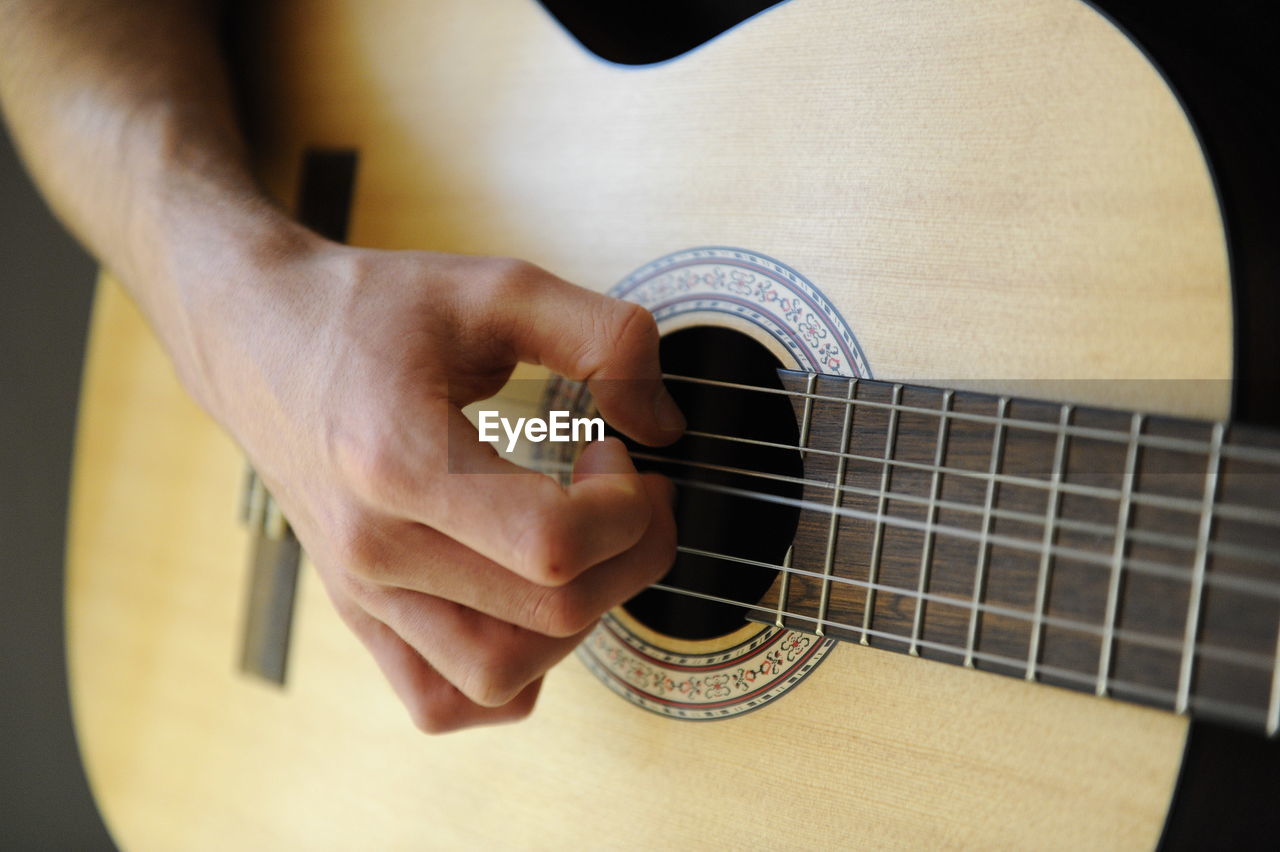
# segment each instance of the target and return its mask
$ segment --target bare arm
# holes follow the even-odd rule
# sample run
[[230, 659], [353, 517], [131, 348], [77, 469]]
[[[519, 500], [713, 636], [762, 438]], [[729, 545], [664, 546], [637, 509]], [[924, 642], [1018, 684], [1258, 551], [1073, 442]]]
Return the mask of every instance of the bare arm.
[[[179, 289], [198, 280], [172, 275], [174, 267], [194, 259], [188, 249], [197, 240], [217, 239], [221, 263], [251, 252], [279, 252], [302, 235], [288, 219], [261, 198], [248, 172], [243, 143], [235, 123], [225, 71], [213, 36], [214, 4], [200, 0], [52, 0], [2, 0], [4, 30], [0, 32], [0, 100], [19, 149], [52, 206], [68, 226], [105, 265], [122, 278], [164, 339], [185, 377], [199, 361], [185, 328], [194, 294]], [[216, 285], [215, 278], [198, 283], [202, 288]]]
[[207, 4], [191, 0], [0, 0], [0, 100], [22, 153], [57, 213], [128, 288], [149, 318], [190, 392], [239, 441], [284, 507], [342, 616], [370, 650], [421, 728], [435, 731], [520, 717], [530, 710], [544, 671], [568, 652], [601, 613], [650, 583], [670, 564], [675, 543], [666, 481], [637, 474], [619, 444], [610, 440], [588, 448], [569, 489], [537, 476], [514, 473], [479, 442], [453, 460], [472, 473], [449, 474], [446, 442], [450, 429], [468, 429], [457, 406], [495, 392], [518, 360], [538, 361], [574, 378], [589, 379], [605, 418], [643, 442], [662, 443], [678, 436], [683, 422], [658, 381], [656, 326], [642, 309], [585, 291], [521, 262], [414, 252], [380, 252], [333, 245], [294, 223], [261, 195], [250, 174]]

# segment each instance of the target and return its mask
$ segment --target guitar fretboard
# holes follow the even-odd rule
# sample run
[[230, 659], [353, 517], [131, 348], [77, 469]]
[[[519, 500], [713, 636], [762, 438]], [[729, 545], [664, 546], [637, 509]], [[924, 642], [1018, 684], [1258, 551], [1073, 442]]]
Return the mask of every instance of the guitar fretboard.
[[1267, 430], [966, 392], [780, 371], [800, 425], [804, 460], [803, 497], [785, 500], [801, 508], [798, 532], [779, 581], [752, 618], [843, 640], [1240, 724], [1275, 735], [1280, 725], [1280, 438]]

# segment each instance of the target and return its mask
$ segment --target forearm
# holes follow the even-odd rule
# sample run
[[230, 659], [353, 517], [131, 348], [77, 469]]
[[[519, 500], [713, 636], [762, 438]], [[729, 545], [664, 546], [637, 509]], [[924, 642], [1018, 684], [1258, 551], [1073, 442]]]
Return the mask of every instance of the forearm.
[[460, 407], [495, 393], [521, 359], [588, 383], [603, 416], [629, 436], [651, 444], [670, 442], [683, 430], [676, 404], [661, 390], [657, 325], [644, 309], [572, 285], [538, 268], [512, 260], [406, 251], [384, 252], [333, 245], [293, 223], [261, 194], [251, 178], [209, 12], [196, 0], [0, 0], [0, 95], [14, 134], [47, 198], [72, 229], [129, 288], [163, 340], [189, 390], [236, 438], [286, 514], [341, 615], [372, 653], [420, 727], [433, 731], [512, 720], [530, 712], [544, 671], [569, 652], [599, 615], [651, 584], [670, 566], [676, 548], [670, 486], [654, 475], [639, 476], [620, 441], [603, 441], [584, 452], [569, 487], [520, 471], [477, 440]]
[[258, 190], [250, 173], [215, 32], [216, 10], [205, 0], [0, 0], [0, 17], [7, 23], [0, 35], [0, 98], [14, 138], [42, 190], [62, 220], [129, 289], [157, 329], [191, 389], [199, 395], [213, 393], [204, 362], [209, 358], [190, 332], [192, 318], [204, 305], [228, 300], [211, 289], [233, 285], [228, 270], [262, 265], [260, 255], [286, 251], [290, 242], [305, 238]]

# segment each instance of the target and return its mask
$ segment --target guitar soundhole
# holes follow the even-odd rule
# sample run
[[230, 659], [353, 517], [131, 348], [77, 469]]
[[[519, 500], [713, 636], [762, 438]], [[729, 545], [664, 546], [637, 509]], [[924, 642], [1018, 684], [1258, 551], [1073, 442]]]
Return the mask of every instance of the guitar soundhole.
[[[662, 583], [699, 594], [739, 602], [741, 607], [661, 590], [647, 590], [623, 605], [634, 618], [659, 633], [685, 639], [708, 639], [732, 633], [744, 624], [749, 607], [759, 602], [777, 578], [777, 570], [734, 561], [732, 557], [780, 565], [796, 533], [799, 508], [762, 499], [706, 490], [690, 483], [708, 483], [761, 494], [800, 499], [802, 486], [762, 476], [726, 472], [726, 468], [801, 479], [804, 467], [798, 450], [799, 431], [795, 410], [787, 396], [673, 380], [667, 385], [688, 419], [690, 430], [711, 435], [740, 437], [782, 445], [788, 450], [716, 438], [688, 435], [672, 446], [657, 450], [632, 444], [633, 449], [670, 458], [670, 462], [645, 462], [640, 468], [659, 471], [677, 480], [678, 542], [684, 547], [720, 556], [714, 557], [681, 552]], [[775, 370], [781, 365], [771, 352], [747, 335], [723, 328], [699, 327], [673, 332], [661, 341], [663, 372], [756, 387], [783, 389]]]

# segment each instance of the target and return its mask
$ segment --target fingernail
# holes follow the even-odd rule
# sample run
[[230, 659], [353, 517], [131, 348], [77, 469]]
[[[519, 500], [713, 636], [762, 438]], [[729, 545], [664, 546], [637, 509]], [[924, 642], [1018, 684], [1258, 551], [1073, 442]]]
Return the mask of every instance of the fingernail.
[[655, 416], [658, 424], [665, 432], [683, 432], [687, 425], [685, 418], [677, 405], [663, 386], [659, 384], [655, 395], [654, 406]]

